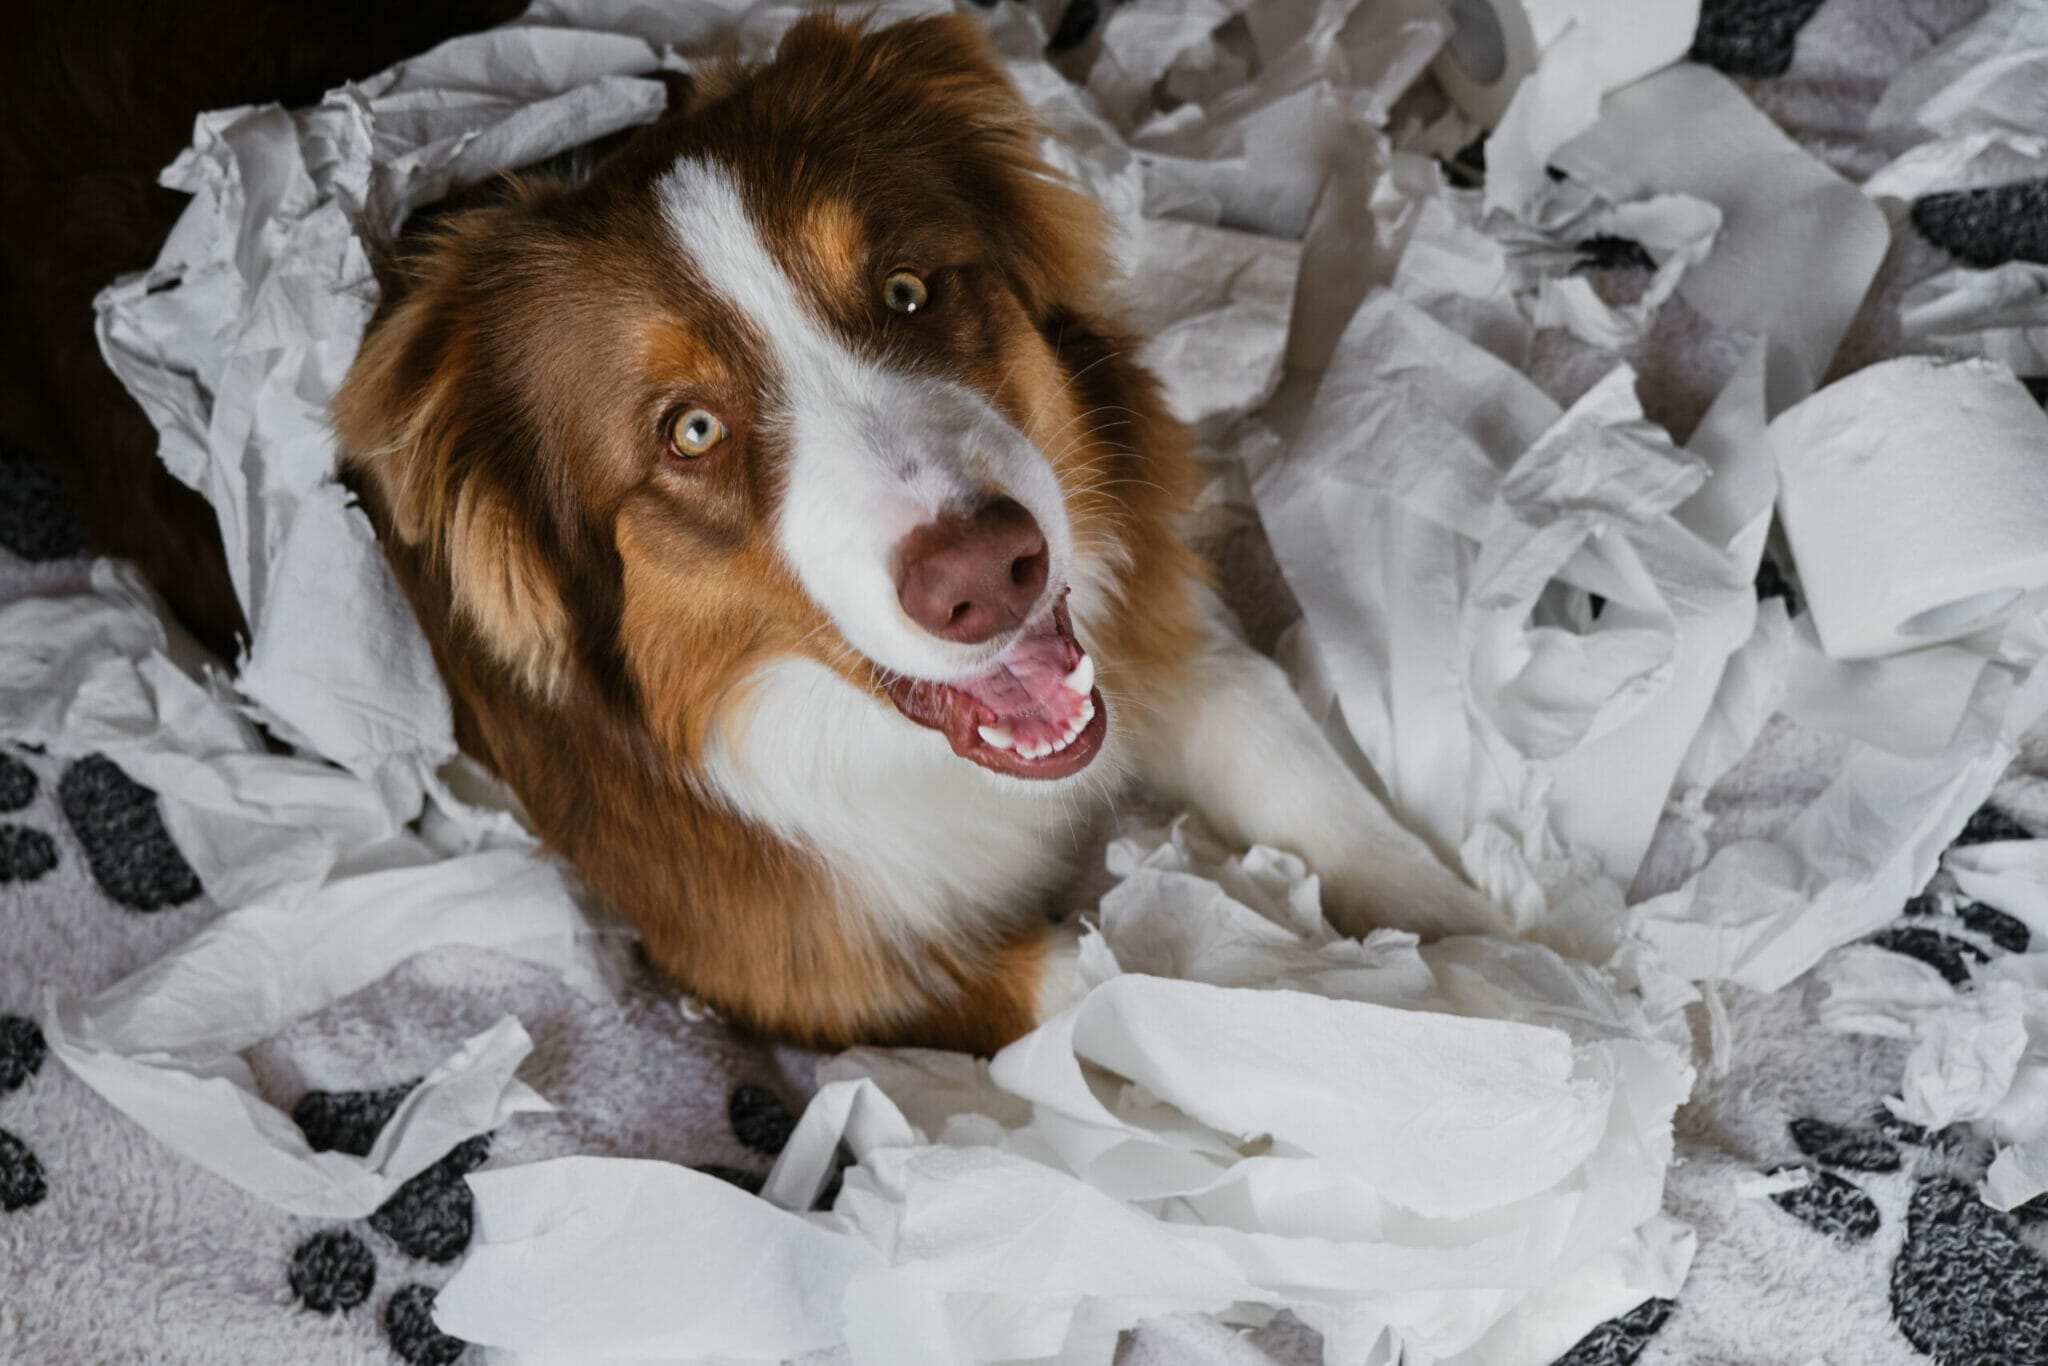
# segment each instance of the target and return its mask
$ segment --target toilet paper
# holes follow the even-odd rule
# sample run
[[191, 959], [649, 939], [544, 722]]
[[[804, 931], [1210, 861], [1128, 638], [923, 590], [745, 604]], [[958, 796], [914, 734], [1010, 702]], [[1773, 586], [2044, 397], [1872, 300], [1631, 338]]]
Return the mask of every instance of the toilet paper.
[[1434, 68], [1439, 83], [1469, 118], [1495, 131], [1487, 146], [1486, 207], [1521, 211], [1550, 184], [1544, 170], [1551, 154], [1597, 122], [1603, 97], [1685, 57], [1698, 22], [1700, 0], [1451, 0], [1452, 32]]
[[1870, 366], [1783, 413], [1768, 430], [1781, 475], [1780, 511], [1821, 642], [1829, 655], [1844, 660], [1869, 659], [1959, 637], [1997, 623], [2028, 593], [2048, 585], [2048, 417], [2006, 367], [1981, 360], [1953, 363], [1910, 357]]
[[1453, 31], [1434, 69], [1445, 90], [1469, 117], [1489, 127], [1497, 123], [1521, 81], [1534, 70], [1538, 53], [1527, 14], [1519, 0], [1451, 0]]

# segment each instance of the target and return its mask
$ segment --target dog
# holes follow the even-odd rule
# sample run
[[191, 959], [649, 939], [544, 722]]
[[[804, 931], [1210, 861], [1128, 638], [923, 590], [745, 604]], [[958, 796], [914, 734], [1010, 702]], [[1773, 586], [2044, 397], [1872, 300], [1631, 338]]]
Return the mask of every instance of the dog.
[[769, 60], [707, 73], [579, 179], [527, 178], [495, 201], [447, 213], [402, 243], [391, 286], [332, 409], [345, 469], [420, 620], [456, 705], [459, 741], [517, 792], [537, 832], [637, 927], [653, 963], [742, 1028], [810, 1045], [908, 1044], [991, 1053], [1064, 1006], [1076, 990], [1076, 937], [1047, 916], [1090, 831], [1135, 783], [1193, 806], [1222, 838], [1290, 849], [1317, 871], [1339, 927], [1395, 926], [1429, 934], [1495, 927], [1494, 908], [1392, 819], [1338, 757], [1274, 664], [1240, 641], [1189, 541], [1193, 474], [1188, 438], [1110, 312], [1104, 216], [1040, 160], [1031, 115], [970, 20], [947, 15], [881, 27], [812, 14], [790, 28]]

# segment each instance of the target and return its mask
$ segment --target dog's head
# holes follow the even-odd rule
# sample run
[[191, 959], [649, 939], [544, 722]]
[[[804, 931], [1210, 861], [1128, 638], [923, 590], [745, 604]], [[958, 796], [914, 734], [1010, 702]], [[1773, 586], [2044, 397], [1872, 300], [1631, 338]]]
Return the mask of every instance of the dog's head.
[[684, 107], [639, 134], [578, 185], [529, 185], [503, 202], [450, 217], [414, 258], [410, 283], [379, 316], [334, 409], [347, 460], [396, 537], [441, 579], [463, 644], [535, 697], [564, 697], [577, 677], [610, 670], [673, 753], [693, 757], [763, 665], [790, 655], [818, 661], [943, 736], [957, 754], [1002, 774], [1058, 779], [1084, 768], [1102, 746], [1107, 716], [1065, 606], [1066, 589], [1108, 550], [1089, 508], [1109, 504], [1101, 445], [1076, 392], [1061, 336], [1105, 274], [1099, 213], [1040, 164], [1031, 118], [969, 22], [942, 17], [873, 30], [815, 16], [792, 27], [770, 63], [699, 79]]

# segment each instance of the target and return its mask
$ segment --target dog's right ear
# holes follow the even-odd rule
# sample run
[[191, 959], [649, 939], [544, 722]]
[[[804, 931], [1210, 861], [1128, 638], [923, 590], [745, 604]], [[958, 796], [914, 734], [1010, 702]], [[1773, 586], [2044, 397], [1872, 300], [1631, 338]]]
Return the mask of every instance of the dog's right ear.
[[511, 203], [468, 211], [444, 221], [410, 259], [410, 284], [379, 312], [331, 409], [344, 464], [382, 513], [388, 534], [417, 554], [425, 573], [444, 582], [452, 614], [467, 625], [493, 657], [534, 693], [549, 697], [561, 690], [571, 658], [572, 636], [561, 588], [544, 550], [548, 532], [530, 511], [545, 502], [536, 495], [537, 450], [520, 416], [488, 383], [487, 335], [474, 284], [493, 240], [500, 240], [520, 206]]

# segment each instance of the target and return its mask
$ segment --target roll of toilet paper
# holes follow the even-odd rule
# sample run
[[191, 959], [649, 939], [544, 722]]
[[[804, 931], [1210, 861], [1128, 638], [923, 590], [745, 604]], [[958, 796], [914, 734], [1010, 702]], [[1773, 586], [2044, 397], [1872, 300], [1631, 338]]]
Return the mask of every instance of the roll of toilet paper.
[[1529, 18], [1521, 0], [1450, 0], [1454, 28], [1434, 67], [1439, 81], [1467, 116], [1488, 127], [1497, 124], [1520, 82], [1534, 70], [1539, 55]]
[[1683, 58], [1691, 45], [1698, 21], [1700, 0], [1449, 0], [1453, 30], [1434, 67], [1439, 81], [1467, 116], [1490, 128], [1499, 124], [1518, 88], [1541, 66], [1556, 65], [1555, 77], [1541, 93], [1546, 109], [1530, 112], [1534, 121], [1550, 126], [1561, 142], [1591, 122], [1604, 95]]
[[2048, 586], [2048, 416], [2007, 368], [1981, 360], [1950, 363], [1915, 356], [1870, 366], [1782, 413], [1768, 428], [1781, 479], [1778, 507], [1823, 648], [1838, 659], [1868, 659], [1958, 637], [1994, 624], [2028, 593]]

